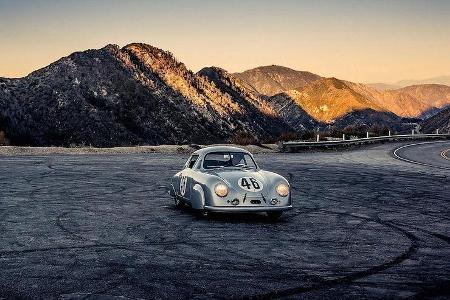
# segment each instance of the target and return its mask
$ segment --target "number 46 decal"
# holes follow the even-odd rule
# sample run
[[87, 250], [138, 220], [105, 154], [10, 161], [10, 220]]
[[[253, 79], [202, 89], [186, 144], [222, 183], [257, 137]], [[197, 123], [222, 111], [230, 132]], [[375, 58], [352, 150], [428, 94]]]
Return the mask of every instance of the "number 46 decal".
[[254, 178], [250, 177], [243, 177], [239, 179], [238, 184], [241, 188], [247, 191], [252, 192], [257, 192], [262, 190], [263, 188], [263, 183], [258, 180]]

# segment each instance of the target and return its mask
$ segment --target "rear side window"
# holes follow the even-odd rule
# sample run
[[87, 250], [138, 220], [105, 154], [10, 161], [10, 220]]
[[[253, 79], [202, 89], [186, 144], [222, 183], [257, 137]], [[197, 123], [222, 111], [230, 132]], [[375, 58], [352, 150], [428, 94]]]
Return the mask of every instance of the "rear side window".
[[187, 168], [188, 168], [192, 169], [196, 162], [199, 156], [197, 155], [192, 155], [188, 161], [186, 167]]

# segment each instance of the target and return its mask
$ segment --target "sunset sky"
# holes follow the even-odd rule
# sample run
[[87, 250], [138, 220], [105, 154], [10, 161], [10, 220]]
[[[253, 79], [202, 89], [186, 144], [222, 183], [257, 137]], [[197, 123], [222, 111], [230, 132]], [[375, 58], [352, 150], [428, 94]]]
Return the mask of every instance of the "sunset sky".
[[144, 42], [172, 52], [193, 71], [213, 65], [235, 72], [262, 65], [276, 64], [313, 72], [323, 76], [331, 76], [359, 82], [393, 82], [404, 79], [420, 79], [450, 74], [450, 1], [399, 1], [301, 1], [297, 0], [257, 1], [230, 0], [226, 1], [194, 1], [158, 0], [104, 1], [36, 0], [30, 1], [0, 0], [0, 77], [21, 77], [75, 51], [102, 47], [107, 44], [112, 43], [123, 46], [131, 42]]

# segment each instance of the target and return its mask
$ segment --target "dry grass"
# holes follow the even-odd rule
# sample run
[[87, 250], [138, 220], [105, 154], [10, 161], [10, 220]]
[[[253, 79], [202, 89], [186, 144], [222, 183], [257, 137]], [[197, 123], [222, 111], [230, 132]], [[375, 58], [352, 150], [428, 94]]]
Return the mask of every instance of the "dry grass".
[[[0, 147], [0, 155], [14, 156], [15, 155], [50, 155], [57, 154], [80, 155], [85, 155], [96, 154], [100, 155], [111, 154], [143, 154], [162, 153], [173, 154], [177, 153], [182, 154], [189, 154], [200, 148], [206, 147], [210, 145], [161, 145], [157, 146], [145, 146], [123, 147], [104, 148], [86, 147], [68, 148], [70, 147], [30, 147], [8, 146], [4, 146]], [[229, 146], [235, 146], [243, 148], [253, 153], [270, 153], [277, 152], [279, 148], [274, 144], [264, 144], [259, 146], [253, 145], [244, 146], [233, 144], [225, 144]]]

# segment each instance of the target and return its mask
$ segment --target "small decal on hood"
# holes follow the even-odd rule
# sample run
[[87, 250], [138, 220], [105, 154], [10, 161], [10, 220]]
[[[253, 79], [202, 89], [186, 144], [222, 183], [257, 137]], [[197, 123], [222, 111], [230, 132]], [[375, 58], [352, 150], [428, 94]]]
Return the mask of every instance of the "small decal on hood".
[[261, 181], [252, 177], [241, 177], [238, 181], [238, 185], [244, 190], [250, 192], [258, 192], [262, 190], [263, 189], [263, 185]]

